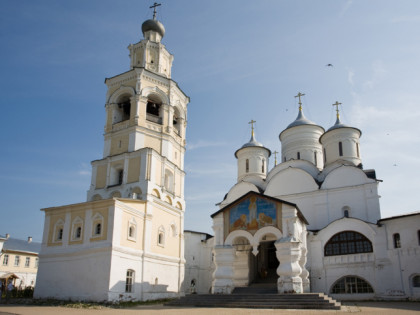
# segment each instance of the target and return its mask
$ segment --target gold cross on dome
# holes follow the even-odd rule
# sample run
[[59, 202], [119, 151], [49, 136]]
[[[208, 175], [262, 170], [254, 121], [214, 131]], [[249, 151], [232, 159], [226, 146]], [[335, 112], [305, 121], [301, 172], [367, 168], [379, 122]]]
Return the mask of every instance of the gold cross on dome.
[[299, 103], [298, 101], [299, 105], [299, 109], [301, 112], [302, 108], [301, 96], [303, 96], [306, 94], [299, 92], [298, 93], [295, 97], [296, 98], [298, 97], [299, 99]]
[[247, 124], [251, 124], [252, 132], [252, 136], [254, 136], [254, 123], [256, 123], [256, 121], [252, 120]]
[[156, 2], [151, 6], [148, 8], [153, 8], [154, 12], [153, 10], [153, 19], [156, 19], [156, 12], [157, 14], [156, 10], [156, 6], [157, 7], [162, 5], [160, 3], [156, 3]]
[[277, 164], [277, 154], [280, 152], [275, 151], [273, 152], [275, 159], [275, 167]]
[[338, 120], [340, 118], [339, 113], [339, 108], [337, 107], [343, 103], [339, 103], [337, 100], [336, 103], [332, 104], [332, 106], [336, 106], [337, 118]]

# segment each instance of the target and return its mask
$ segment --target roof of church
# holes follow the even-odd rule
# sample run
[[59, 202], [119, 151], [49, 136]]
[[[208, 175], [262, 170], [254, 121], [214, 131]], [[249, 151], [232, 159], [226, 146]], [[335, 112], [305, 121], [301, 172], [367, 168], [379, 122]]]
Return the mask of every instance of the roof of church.
[[165, 31], [165, 29], [162, 23], [155, 19], [148, 19], [150, 20], [146, 20], [142, 25], [142, 29], [143, 35], [148, 31], [154, 31], [158, 33], [163, 37], [164, 37]]
[[259, 147], [265, 149], [269, 152], [269, 156], [271, 156], [271, 150], [267, 149], [269, 148], [264, 147], [264, 145], [256, 140], [254, 136], [254, 135], [253, 131], [250, 139], [249, 142], [245, 143], [242, 147], [235, 152], [235, 157], [237, 157], [237, 152], [242, 149], [244, 148], [253, 147]]
[[401, 215], [389, 217], [387, 218], [385, 218], [378, 220], [378, 223], [383, 221], [396, 219], [412, 216], [420, 215], [420, 211], [416, 211], [416, 212], [409, 213]]
[[291, 128], [296, 126], [305, 125], [316, 125], [317, 127], [317, 124], [311, 121], [305, 117], [302, 110], [300, 109], [297, 117], [295, 121], [288, 125], [286, 129]]
[[361, 130], [360, 130], [357, 128], [343, 124], [340, 119], [340, 117], [337, 117], [335, 124], [327, 130], [327, 132], [333, 130], [341, 128], [350, 128], [358, 130], [360, 132], [360, 136], [362, 134]]
[[40, 252], [41, 248], [41, 244], [42, 243], [33, 241], [29, 242], [26, 240], [22, 240], [13, 238], [9, 238], [4, 243], [3, 250], [6, 251], [17, 251], [22, 252], [33, 253], [37, 254]]
[[212, 219], [213, 218], [218, 214], [225, 211], [236, 203], [248, 197], [248, 196], [253, 194], [258, 196], [262, 198], [269, 199], [276, 202], [279, 202], [295, 207], [297, 211], [297, 215], [302, 221], [308, 225], [310, 225], [309, 224], [297, 205], [297, 204], [293, 203], [280, 199], [269, 196], [253, 191], [249, 191], [249, 192], [243, 195], [214, 213], [210, 215]]

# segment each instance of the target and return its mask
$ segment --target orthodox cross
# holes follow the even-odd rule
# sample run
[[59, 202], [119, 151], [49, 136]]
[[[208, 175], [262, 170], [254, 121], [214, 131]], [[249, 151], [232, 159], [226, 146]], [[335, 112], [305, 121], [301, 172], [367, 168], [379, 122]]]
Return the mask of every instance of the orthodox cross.
[[337, 118], [338, 120], [340, 118], [339, 111], [339, 110], [338, 106], [342, 104], [343, 103], [339, 103], [337, 100], [336, 103], [332, 104], [332, 106], [336, 106]]
[[252, 138], [254, 135], [254, 123], [256, 123], [256, 121], [252, 120], [248, 123], [251, 124], [252, 132]]
[[299, 111], [303, 110], [302, 109], [301, 95], [302, 96], [306, 95], [300, 92], [298, 92], [298, 93], [295, 97], [295, 98], [298, 97], [299, 99], [299, 103], [298, 101], [299, 105]]
[[275, 151], [273, 152], [275, 159], [275, 167], [277, 164], [277, 154], [280, 152]]
[[148, 8], [153, 8], [153, 18], [155, 21], [156, 17], [156, 12], [157, 14], [156, 10], [156, 6], [157, 7], [162, 5], [160, 3], [156, 3], [156, 2], [151, 6]]

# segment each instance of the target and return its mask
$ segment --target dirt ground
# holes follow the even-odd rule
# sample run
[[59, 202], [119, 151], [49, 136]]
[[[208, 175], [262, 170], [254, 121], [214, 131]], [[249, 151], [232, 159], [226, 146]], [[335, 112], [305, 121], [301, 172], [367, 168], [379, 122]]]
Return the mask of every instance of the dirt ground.
[[127, 314], [156, 315], [164, 314], [175, 315], [230, 315], [234, 314], [257, 315], [272, 315], [276, 314], [287, 315], [292, 315], [302, 314], [306, 315], [319, 314], [337, 314], [352, 313], [384, 315], [397, 315], [420, 314], [420, 302], [363, 302], [347, 303], [343, 302], [341, 310], [284, 310], [262, 309], [216, 308], [183, 308], [166, 307], [162, 305], [142, 306], [137, 306], [133, 308], [117, 309], [108, 308], [94, 309], [81, 309], [61, 307], [41, 306], [0, 305], [0, 315], [9, 315], [13, 314], [32, 315], [74, 314], [105, 315], [114, 314], [123, 315]]

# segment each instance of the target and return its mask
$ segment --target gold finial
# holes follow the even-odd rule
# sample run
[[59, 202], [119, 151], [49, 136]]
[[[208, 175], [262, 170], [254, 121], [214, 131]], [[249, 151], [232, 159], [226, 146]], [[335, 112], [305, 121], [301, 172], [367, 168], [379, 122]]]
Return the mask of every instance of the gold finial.
[[156, 3], [156, 2], [151, 6], [148, 8], [153, 8], [154, 12], [153, 10], [153, 18], [155, 21], [156, 17], [156, 12], [157, 14], [156, 10], [156, 6], [157, 7], [162, 5], [160, 3]]
[[277, 154], [280, 152], [275, 151], [273, 152], [275, 159], [275, 167], [277, 164]]
[[302, 96], [306, 95], [300, 92], [298, 92], [298, 93], [295, 97], [295, 98], [298, 97], [299, 99], [299, 103], [298, 101], [299, 105], [299, 111], [302, 111], [302, 107], [301, 96]]
[[252, 132], [252, 137], [254, 137], [254, 123], [256, 123], [256, 121], [252, 120], [248, 123], [251, 124]]
[[332, 104], [332, 106], [336, 106], [337, 118], [338, 120], [340, 118], [339, 111], [339, 110], [338, 106], [342, 104], [343, 103], [339, 103], [337, 100], [336, 103]]

